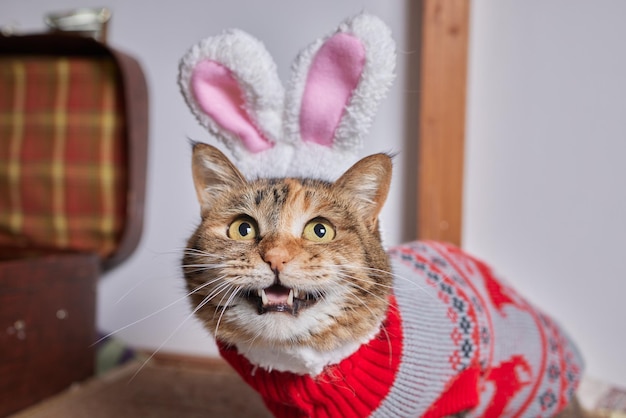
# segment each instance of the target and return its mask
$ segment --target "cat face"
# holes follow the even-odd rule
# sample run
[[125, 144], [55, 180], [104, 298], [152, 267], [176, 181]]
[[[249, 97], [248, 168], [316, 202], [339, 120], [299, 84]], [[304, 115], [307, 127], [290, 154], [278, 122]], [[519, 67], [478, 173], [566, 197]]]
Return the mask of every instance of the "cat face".
[[208, 145], [195, 144], [193, 154], [193, 178], [201, 209], [202, 221], [190, 239], [183, 259], [183, 269], [196, 315], [219, 340], [229, 343], [263, 344], [278, 348], [304, 346], [322, 350], [331, 350], [370, 335], [377, 329], [387, 309], [391, 278], [388, 260], [380, 242], [377, 218], [388, 191], [391, 175], [390, 157], [377, 153], [358, 162], [334, 183], [308, 179], [264, 179], [248, 181], [220, 151]]

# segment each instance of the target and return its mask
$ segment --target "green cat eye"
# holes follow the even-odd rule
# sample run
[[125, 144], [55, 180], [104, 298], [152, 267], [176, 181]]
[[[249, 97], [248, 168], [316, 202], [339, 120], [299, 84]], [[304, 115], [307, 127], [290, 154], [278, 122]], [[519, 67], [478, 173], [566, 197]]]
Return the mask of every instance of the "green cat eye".
[[332, 241], [335, 237], [335, 230], [333, 226], [327, 220], [314, 219], [306, 224], [303, 231], [303, 238], [313, 242], [323, 243]]
[[252, 220], [248, 218], [241, 218], [234, 220], [230, 225], [228, 229], [228, 235], [231, 239], [236, 240], [250, 240], [256, 238], [258, 233], [256, 223]]

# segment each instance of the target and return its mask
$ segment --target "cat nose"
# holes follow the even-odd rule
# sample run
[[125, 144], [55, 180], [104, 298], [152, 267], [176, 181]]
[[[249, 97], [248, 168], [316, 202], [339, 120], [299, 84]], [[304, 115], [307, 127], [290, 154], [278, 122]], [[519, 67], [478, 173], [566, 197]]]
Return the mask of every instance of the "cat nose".
[[292, 257], [287, 249], [283, 247], [274, 247], [265, 252], [263, 256], [263, 260], [268, 263], [271, 269], [276, 272], [282, 272], [284, 265], [292, 259]]

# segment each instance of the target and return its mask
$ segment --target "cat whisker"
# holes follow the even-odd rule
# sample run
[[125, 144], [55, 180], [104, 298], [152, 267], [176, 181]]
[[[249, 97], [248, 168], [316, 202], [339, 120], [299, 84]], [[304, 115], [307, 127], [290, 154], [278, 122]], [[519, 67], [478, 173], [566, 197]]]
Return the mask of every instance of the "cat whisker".
[[[354, 282], [350, 282], [344, 279], [350, 279], [360, 281], [364, 281], [371, 284], [373, 283], [360, 278], [355, 276], [348, 275], [344, 273], [339, 273], [338, 276], [346, 281], [348, 285], [359, 289], [386, 304], [388, 301], [384, 298], [376, 294]], [[352, 295], [362, 303], [359, 304], [366, 306], [368, 305], [360, 300], [357, 295]], [[372, 284], [377, 284], [376, 282]]]
[[[371, 271], [388, 275], [395, 279], [404, 280], [414, 286], [418, 290], [423, 292], [430, 297], [434, 299], [434, 296], [423, 287], [414, 282], [409, 279], [395, 273], [370, 267], [360, 266], [349, 266], [343, 265], [340, 267], [351, 267], [354, 269], [365, 271]], [[388, 288], [395, 288], [391, 285], [385, 285], [372, 280], [368, 280], [353, 275], [349, 275], [344, 272], [342, 272], [338, 275], [343, 278], [349, 278], [353, 280], [366, 282], [373, 285]], [[381, 332], [385, 332], [385, 334], [390, 354], [389, 359], [390, 363], [392, 360], [392, 348], [391, 339], [383, 323], [381, 327]], [[373, 296], [379, 297], [356, 283], [352, 282], [351, 285], [357, 287]], [[351, 289], [350, 293], [357, 299], [359, 298]]]
[[185, 270], [184, 274], [191, 275], [201, 274], [206, 272], [210, 270], [211, 269], [207, 269], [198, 268], [194, 269], [191, 269]]
[[206, 296], [202, 301], [170, 334], [153, 352], [142, 364], [128, 381], [131, 382], [147, 364], [173, 337], [182, 327], [185, 323], [195, 315], [200, 309], [206, 305], [210, 299]]
[[149, 279], [149, 276], [146, 276], [140, 280], [123, 294], [119, 297], [115, 303], [115, 305], [117, 305], [140, 286], [144, 283]]
[[223, 268], [227, 267], [227, 265], [223, 263], [200, 263], [196, 264], [182, 264], [181, 267], [184, 268], [189, 268], [196, 267], [209, 269], [214, 268]]
[[[155, 256], [161, 255], [174, 254], [178, 255], [182, 252], [183, 253], [188, 253], [192, 255], [201, 255], [213, 258], [223, 260], [227, 258], [222, 256], [218, 256], [199, 250], [192, 249], [186, 248], [180, 248], [173, 250], [155, 253]], [[152, 277], [146, 276], [139, 281], [133, 286], [120, 296], [114, 304], [117, 305], [128, 296], [144, 283]], [[189, 272], [192, 273], [208, 270], [206, 267], [211, 266], [211, 268], [222, 268], [226, 266], [225, 264], [220, 264], [216, 263], [214, 264], [182, 265], [183, 268], [188, 267], [203, 267], [203, 269], [195, 270]]]
[[186, 274], [192, 274], [214, 270], [218, 270], [227, 266], [224, 264], [183, 264], [182, 267]]
[[112, 336], [117, 334], [122, 331], [129, 328], [154, 316], [162, 312], [186, 299], [193, 294], [212, 284], [215, 280], [207, 282], [200, 286], [194, 289], [183, 296], [177, 299], [165, 306], [147, 315], [103, 336], [91, 344], [92, 347]]
[[250, 346], [250, 348], [252, 348], [256, 340], [263, 334], [263, 330], [258, 330], [258, 332], [251, 338], [247, 340], [246, 339], [246, 344]]
[[[370, 311], [371, 315], [373, 316], [377, 316], [376, 315], [366, 303], [362, 303], [360, 299], [356, 294], [354, 289], [347, 289], [348, 291], [349, 296], [351, 299], [359, 302], [358, 305], [363, 307]], [[349, 309], [355, 312], [357, 312], [355, 308], [352, 306], [350, 306]]]
[[[219, 282], [223, 280], [226, 276], [222, 275], [214, 278], [208, 281], [198, 284], [198, 287], [202, 289], [194, 290], [193, 293], [197, 293], [202, 294], [197, 291], [200, 290], [204, 289], [209, 285], [216, 284], [214, 283]], [[209, 293], [213, 292], [213, 287]], [[193, 283], [192, 281], [189, 282]]]
[[[351, 269], [356, 270], [370, 271], [382, 274], [391, 276], [393, 279], [397, 279], [409, 284], [417, 290], [422, 292], [429, 297], [435, 300], [436, 298], [427, 288], [406, 277], [400, 275], [396, 273], [375, 268], [368, 267], [359, 265], [339, 265], [338, 267]], [[375, 285], [393, 288], [396, 286], [390, 285], [384, 285], [379, 283], [375, 283]]]
[[384, 332], [387, 341], [389, 354], [389, 365], [391, 368], [391, 364], [393, 360], [393, 346], [391, 341], [391, 337], [388, 332], [384, 322], [383, 322], [380, 327], [380, 332]]
[[339, 278], [345, 279], [347, 278], [356, 280], [363, 283], [366, 283], [374, 287], [385, 289], [393, 289], [393, 285], [381, 283], [370, 276], [366, 275], [363, 277], [359, 276], [355, 270], [351, 269], [341, 269], [335, 273]]
[[226, 310], [230, 303], [237, 294], [241, 291], [242, 287], [241, 286], [237, 286], [232, 288], [232, 290], [230, 295], [226, 302], [223, 306], [215, 328], [215, 337], [217, 337], [218, 333], [219, 326]]
[[200, 268], [195, 268], [197, 269], [190, 270], [186, 270], [185, 273], [186, 274], [190, 275], [202, 273], [203, 273], [208, 271], [212, 269]]
[[180, 255], [181, 253], [185, 253], [191, 250], [195, 250], [195, 249], [184, 247], [178, 247], [176, 248], [172, 248], [168, 250], [158, 251], [152, 250], [150, 251], [154, 257], [169, 255]]
[[200, 249], [194, 248], [184, 248], [179, 251], [181, 251], [185, 254], [190, 255], [199, 255], [217, 259], [228, 259], [225, 255], [208, 252]]
[[207, 264], [221, 263], [229, 261], [229, 258], [223, 255], [221, 255], [205, 252], [198, 250], [185, 250], [183, 253], [183, 263], [189, 260], [192, 260], [199, 263], [209, 263]]
[[[389, 361], [391, 365], [391, 363], [393, 358], [392, 353], [393, 349], [392, 348], [391, 338], [385, 327], [383, 322], [380, 327], [380, 331], [385, 333], [385, 337], [388, 345], [389, 353]], [[368, 304], [363, 304], [362, 306], [369, 310], [372, 315], [372, 316], [376, 316], [372, 310], [366, 305]], [[359, 299], [352, 289], [348, 290], [352, 296], [356, 299]], [[365, 289], [362, 290], [366, 291]]]
[[[384, 332], [388, 347], [390, 355], [389, 354], [389, 359], [390, 365], [393, 359], [392, 352], [392, 347], [391, 338], [384, 325], [384, 322], [380, 326], [380, 332]], [[361, 302], [361, 300], [355, 293], [354, 289], [347, 288], [348, 292], [351, 297], [355, 300]], [[363, 303], [358, 303], [367, 309], [371, 314], [373, 318], [377, 316], [367, 304]], [[357, 285], [356, 286], [367, 292], [373, 296], [375, 296], [384, 301], [383, 299], [377, 296]], [[356, 310], [353, 306], [349, 308], [356, 313]]]
[[[220, 300], [216, 305], [217, 308], [228, 305], [228, 298], [226, 304], [223, 304], [224, 299], [228, 294], [228, 292], [235, 287], [231, 284], [227, 282], [223, 282], [214, 289], [212, 298], [218, 296], [218, 294], [223, 293], [223, 294]], [[217, 314], [217, 310], [216, 310], [213, 315], [213, 319], [215, 319], [215, 315]], [[240, 287], [237, 288], [241, 289]], [[230, 300], [230, 295], [229, 298]]]
[[394, 287], [393, 285], [389, 285], [377, 282], [377, 281], [372, 279], [368, 276], [364, 277], [359, 277], [354, 273], [350, 271], [339, 271], [335, 274], [342, 278], [351, 278], [362, 282], [367, 283], [375, 287], [386, 289], [393, 289]]

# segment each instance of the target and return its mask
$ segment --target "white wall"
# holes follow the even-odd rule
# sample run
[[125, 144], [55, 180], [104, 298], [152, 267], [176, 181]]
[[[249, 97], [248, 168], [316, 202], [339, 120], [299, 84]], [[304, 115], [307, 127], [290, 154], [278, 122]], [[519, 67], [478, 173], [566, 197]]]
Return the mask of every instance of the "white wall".
[[[472, 5], [468, 113], [464, 244], [469, 250], [491, 262], [518, 287], [561, 321], [581, 344], [591, 374], [626, 384], [626, 362], [622, 356], [626, 342], [626, 311], [621, 302], [626, 289], [626, 274], [621, 271], [626, 223], [625, 166], [621, 160], [625, 153], [626, 63], [623, 41], [626, 37], [626, 2], [619, 0], [517, 0], [473, 0]], [[392, 27], [400, 49], [399, 78], [377, 116], [366, 152], [408, 149], [404, 126], [415, 122], [405, 118], [404, 106], [417, 92], [405, 82], [404, 64], [417, 51], [405, 40], [405, 1], [393, 0], [319, 0], [314, 2], [237, 0], [223, 1], [182, 0], [171, 2], [109, 0], [114, 15], [110, 31], [110, 43], [136, 55], [145, 66], [151, 93], [151, 140], [146, 227], [143, 241], [133, 258], [103, 279], [99, 289], [98, 324], [101, 329], [116, 330], [173, 303], [169, 308], [120, 332], [119, 336], [133, 345], [154, 350], [176, 332], [163, 349], [195, 354], [215, 354], [213, 343], [193, 320], [185, 321], [190, 309], [184, 301], [174, 302], [185, 294], [177, 265], [182, 246], [198, 218], [190, 176], [187, 138], [211, 141], [188, 112], [176, 88], [177, 59], [197, 40], [230, 27], [241, 27], [263, 40], [277, 62], [281, 76], [286, 80], [291, 60], [302, 46], [335, 27], [340, 20], [365, 8], [381, 16]], [[41, 29], [43, 13], [83, 5], [102, 6], [101, 0], [32, 0], [0, 3], [0, 24], [17, 23], [22, 30]], [[382, 219], [389, 244], [398, 243], [415, 224], [403, 208], [414, 199], [410, 186], [399, 177], [408, 168], [406, 152], [397, 159], [396, 181]]]
[[[208, 133], [201, 128], [188, 110], [176, 86], [178, 61], [191, 45], [204, 37], [217, 34], [226, 28], [239, 27], [262, 40], [276, 61], [281, 78], [286, 81], [289, 76], [290, 65], [297, 52], [315, 39], [332, 31], [345, 18], [366, 10], [379, 16], [391, 26], [399, 48], [398, 80], [378, 114], [363, 155], [383, 151], [400, 151], [404, 148], [404, 102], [407, 96], [403, 84], [405, 57], [409, 49], [404, 40], [405, 1], [351, 0], [347, 1], [319, 0], [314, 2], [270, 0], [180, 0], [176, 1], [72, 0], [32, 0], [26, 1], [0, 2], [0, 25], [13, 24], [21, 33], [43, 29], [43, 15], [50, 11], [60, 11], [80, 6], [108, 6], [113, 12], [109, 33], [110, 44], [131, 53], [142, 62], [148, 79], [151, 103], [149, 174], [144, 237], [139, 248], [130, 260], [106, 276], [100, 283], [98, 295], [98, 325], [101, 330], [114, 331], [170, 305], [167, 309], [150, 318], [120, 331], [118, 336], [133, 345], [151, 350], [166, 343], [162, 350], [198, 354], [216, 354], [215, 346], [207, 334], [193, 319], [187, 320], [189, 310], [178, 265], [182, 248], [200, 218], [191, 180], [189, 138], [215, 143]], [[400, 219], [404, 211], [402, 205], [403, 183], [398, 176], [383, 214], [388, 243], [397, 243], [405, 233]], [[402, 173], [404, 155], [396, 157], [396, 172]]]
[[559, 319], [579, 343], [586, 358], [589, 374], [626, 384], [626, 310], [624, 300], [626, 292], [626, 163], [626, 48], [623, 43], [626, 38], [626, 2], [619, 0], [526, 0], [522, 1], [474, 0], [472, 10], [466, 161], [466, 179], [464, 221], [465, 247], [489, 261], [536, 302]]

